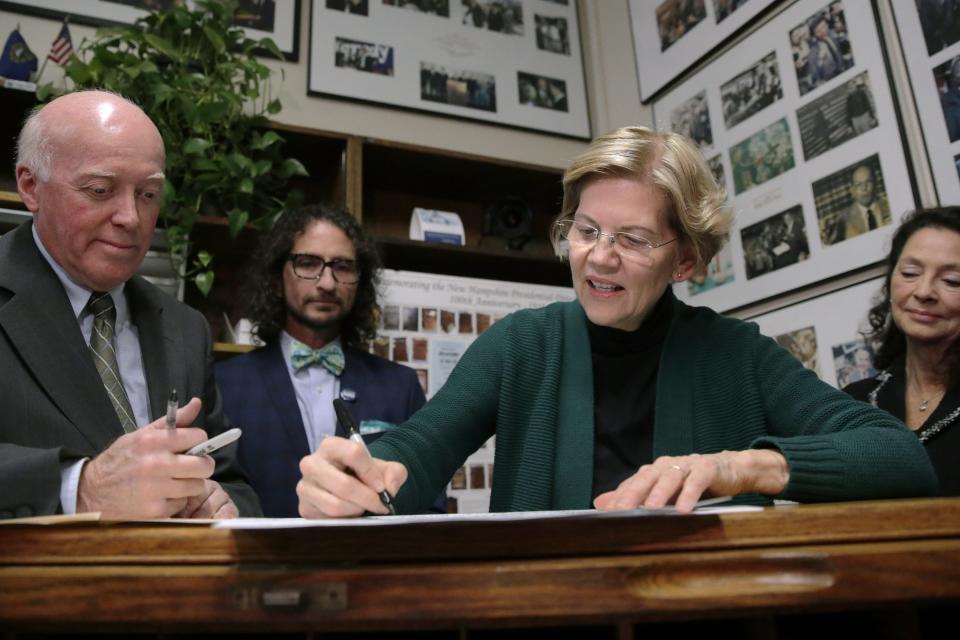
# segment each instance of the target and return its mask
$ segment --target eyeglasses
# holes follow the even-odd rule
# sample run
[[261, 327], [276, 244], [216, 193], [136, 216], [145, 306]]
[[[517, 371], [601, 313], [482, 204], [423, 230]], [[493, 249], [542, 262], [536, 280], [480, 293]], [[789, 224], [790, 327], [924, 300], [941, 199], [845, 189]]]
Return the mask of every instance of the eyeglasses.
[[567, 240], [571, 246], [581, 249], [594, 247], [602, 237], [608, 238], [610, 245], [622, 258], [642, 260], [649, 259], [650, 252], [657, 248], [675, 242], [677, 238], [658, 243], [653, 242], [635, 234], [620, 231], [609, 234], [602, 232], [590, 224], [570, 219], [554, 222], [561, 237]]
[[325, 260], [321, 257], [310, 254], [296, 253], [288, 255], [287, 259], [291, 262], [294, 274], [301, 279], [318, 280], [322, 277], [324, 270], [329, 267], [335, 282], [342, 284], [356, 284], [359, 280], [359, 269], [356, 260], [340, 259]]

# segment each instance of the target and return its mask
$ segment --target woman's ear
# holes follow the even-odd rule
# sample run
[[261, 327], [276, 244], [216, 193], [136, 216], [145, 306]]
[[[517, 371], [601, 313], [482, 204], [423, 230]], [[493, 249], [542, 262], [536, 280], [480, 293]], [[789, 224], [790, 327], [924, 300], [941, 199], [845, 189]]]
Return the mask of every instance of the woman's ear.
[[676, 263], [673, 270], [672, 275], [674, 282], [681, 282], [691, 277], [695, 271], [697, 263], [695, 250], [689, 241], [685, 238], [680, 241], [679, 250]]

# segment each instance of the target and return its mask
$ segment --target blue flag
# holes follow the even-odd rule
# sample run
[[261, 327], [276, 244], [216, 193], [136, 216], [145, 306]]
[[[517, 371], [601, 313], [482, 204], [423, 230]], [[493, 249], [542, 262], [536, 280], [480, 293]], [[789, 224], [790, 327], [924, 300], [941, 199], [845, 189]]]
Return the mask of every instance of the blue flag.
[[6, 41], [0, 61], [0, 76], [16, 80], [29, 81], [31, 74], [37, 70], [37, 58], [29, 48], [18, 29], [14, 29]]

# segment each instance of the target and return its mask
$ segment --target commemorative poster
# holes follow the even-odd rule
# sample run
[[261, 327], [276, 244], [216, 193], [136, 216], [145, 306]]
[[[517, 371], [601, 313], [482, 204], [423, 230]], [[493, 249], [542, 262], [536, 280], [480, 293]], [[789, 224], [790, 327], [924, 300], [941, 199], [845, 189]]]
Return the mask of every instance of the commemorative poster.
[[[542, 307], [554, 302], [575, 299], [573, 288], [547, 286], [390, 270], [383, 270], [381, 281], [381, 325], [371, 350], [376, 354], [415, 369], [428, 400], [442, 386], [469, 345], [494, 323], [517, 309]], [[487, 512], [493, 473], [495, 438], [491, 438], [454, 474], [447, 489], [450, 512], [471, 513]]]

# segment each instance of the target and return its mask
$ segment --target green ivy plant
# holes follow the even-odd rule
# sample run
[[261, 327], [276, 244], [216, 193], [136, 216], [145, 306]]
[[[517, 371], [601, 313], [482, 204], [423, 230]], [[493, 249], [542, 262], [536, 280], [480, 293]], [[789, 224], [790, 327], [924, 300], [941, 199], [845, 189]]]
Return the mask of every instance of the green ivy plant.
[[[271, 95], [271, 71], [254, 54], [264, 50], [279, 58], [283, 56], [271, 39], [251, 40], [233, 22], [237, 0], [196, 0], [191, 7], [179, 6], [149, 14], [132, 25], [99, 29], [93, 40], [84, 40], [66, 67], [66, 75], [77, 88], [105, 88], [135, 101], [157, 125], [166, 145], [166, 185], [161, 215], [172, 257], [181, 259], [194, 252], [186, 274], [205, 296], [213, 285], [212, 254], [191, 244], [191, 233], [200, 216], [219, 215], [227, 218], [232, 239], [246, 226], [267, 227], [285, 210], [301, 203], [302, 193], [286, 189], [290, 177], [308, 175], [298, 160], [282, 157], [283, 138], [269, 127], [267, 117], [281, 111], [280, 101]], [[37, 90], [41, 102], [53, 96], [51, 84]]]

